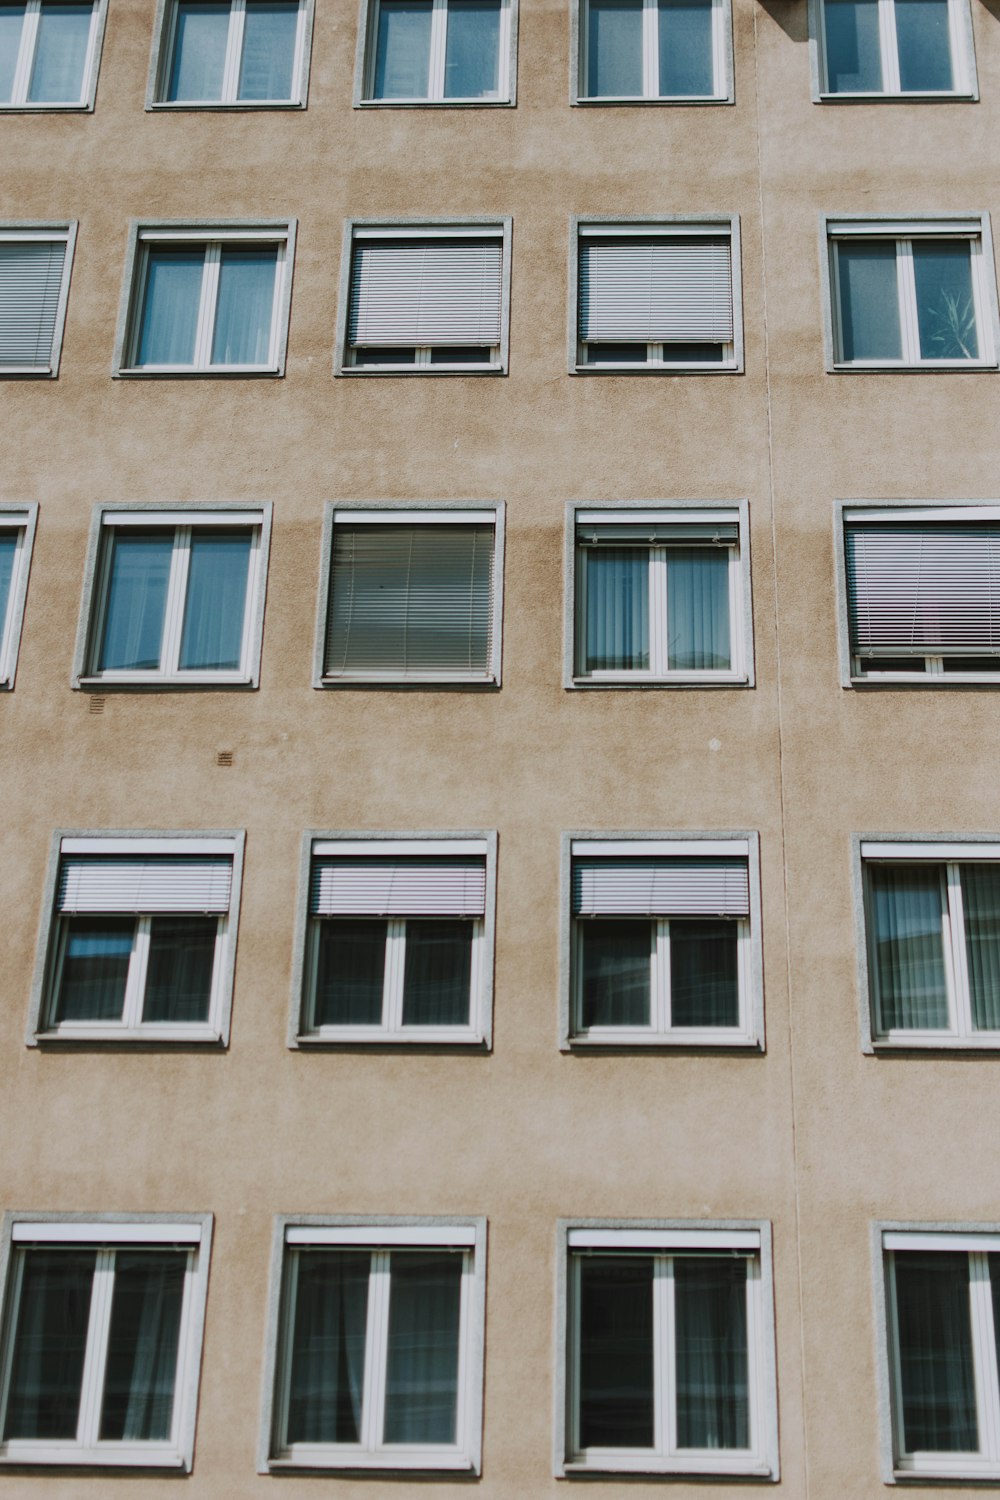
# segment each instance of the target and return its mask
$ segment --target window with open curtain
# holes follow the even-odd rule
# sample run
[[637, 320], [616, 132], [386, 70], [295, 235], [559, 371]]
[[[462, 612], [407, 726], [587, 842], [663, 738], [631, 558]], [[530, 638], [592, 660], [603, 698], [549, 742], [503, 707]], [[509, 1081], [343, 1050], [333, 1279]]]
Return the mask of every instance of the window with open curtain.
[[309, 1249], [297, 1253], [286, 1441], [290, 1445], [297, 1443], [356, 1443], [360, 1442], [365, 1371], [367, 1312], [371, 1253], [365, 1250]]
[[116, 1441], [164, 1441], [170, 1438], [173, 1419], [180, 1328], [188, 1253], [175, 1250], [116, 1251], [113, 1292], [100, 1429], [100, 1439]]

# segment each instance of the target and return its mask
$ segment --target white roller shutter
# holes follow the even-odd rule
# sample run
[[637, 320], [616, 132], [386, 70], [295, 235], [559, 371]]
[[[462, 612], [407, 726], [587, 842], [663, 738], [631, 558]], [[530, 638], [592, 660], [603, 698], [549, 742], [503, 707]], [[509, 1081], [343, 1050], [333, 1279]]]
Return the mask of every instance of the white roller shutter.
[[27, 371], [49, 369], [51, 362], [67, 246], [65, 240], [0, 241], [0, 368]]
[[314, 916], [406, 917], [411, 916], [475, 918], [485, 915], [485, 860], [466, 857], [402, 858], [354, 858], [320, 857], [313, 860], [309, 909]]
[[353, 248], [350, 292], [348, 341], [353, 346], [494, 346], [500, 344], [502, 247], [500, 239], [458, 239], [357, 241]]
[[699, 342], [730, 343], [733, 339], [731, 244], [727, 236], [672, 236], [663, 238], [581, 239], [579, 275], [579, 334], [581, 341], [634, 342]]
[[232, 858], [179, 856], [137, 857], [64, 856], [60, 865], [57, 900], [59, 911], [70, 913], [223, 913], [229, 910], [232, 879]]
[[858, 653], [915, 650], [932, 653], [1000, 652], [1000, 523], [911, 525], [870, 524], [847, 527], [846, 539], [847, 581], [852, 649]]
[[746, 917], [749, 912], [748, 868], [746, 859], [702, 858], [658, 858], [637, 856], [621, 858], [575, 857], [572, 868], [572, 904], [575, 917], [622, 916], [647, 916]]

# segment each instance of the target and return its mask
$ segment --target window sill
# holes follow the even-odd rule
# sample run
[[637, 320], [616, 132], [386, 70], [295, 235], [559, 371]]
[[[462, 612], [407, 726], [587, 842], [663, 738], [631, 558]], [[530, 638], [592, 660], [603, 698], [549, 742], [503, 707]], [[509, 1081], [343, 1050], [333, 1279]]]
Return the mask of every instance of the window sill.
[[622, 96], [578, 97], [572, 101], [574, 107], [592, 108], [607, 107], [684, 107], [726, 106], [734, 104], [734, 95], [715, 94], [702, 96], [672, 96], [641, 98]]
[[871, 675], [851, 678], [845, 686], [862, 689], [897, 688], [946, 688], [958, 686], [1000, 687], [1000, 671], [992, 673], [962, 673], [934, 674], [927, 673]]
[[258, 685], [256, 680], [243, 674], [222, 675], [206, 673], [173, 676], [144, 674], [133, 676], [89, 676], [75, 679], [73, 685], [75, 689], [102, 693], [110, 691], [191, 690], [208, 690], [216, 688], [241, 689], [255, 689]]
[[842, 92], [822, 92], [814, 98], [813, 102], [820, 104], [870, 104], [953, 103], [957, 102], [966, 103], [979, 102], [979, 94], [973, 91], [951, 91], [899, 93], [871, 93], [842, 91]]
[[442, 674], [435, 675], [399, 674], [322, 677], [313, 684], [319, 690], [335, 690], [339, 688], [365, 688], [374, 689], [397, 688], [450, 688], [473, 688], [496, 689], [500, 686], [497, 676]]
[[43, 367], [32, 367], [28, 368], [18, 367], [8, 367], [0, 366], [0, 378], [5, 379], [55, 378], [56, 373], [52, 366], [48, 365]]
[[747, 675], [725, 674], [699, 676], [693, 675], [680, 675], [676, 677], [647, 677], [636, 674], [623, 674], [619, 676], [609, 675], [599, 677], [574, 677], [566, 686], [572, 690], [616, 689], [621, 690], [734, 688], [746, 689], [752, 686]]
[[510, 109], [515, 107], [515, 100], [511, 98], [495, 99], [364, 99], [355, 101], [354, 108], [362, 110], [393, 109]]
[[447, 1454], [419, 1451], [388, 1454], [346, 1454], [324, 1455], [320, 1449], [298, 1457], [273, 1457], [268, 1459], [266, 1470], [274, 1473], [336, 1471], [340, 1473], [405, 1473], [422, 1472], [430, 1474], [443, 1472], [473, 1475], [478, 1473], [477, 1467], [466, 1453]]
[[56, 102], [12, 104], [8, 103], [0, 104], [0, 114], [79, 113], [93, 113], [94, 105], [88, 102], [74, 101], [70, 102]]
[[8, 1442], [0, 1453], [0, 1467], [36, 1466], [78, 1468], [133, 1469], [137, 1470], [164, 1469], [189, 1472], [189, 1461], [174, 1448], [166, 1451], [151, 1446], [148, 1450], [136, 1444], [118, 1449], [81, 1449], [71, 1443], [46, 1445], [26, 1443], [22, 1445]]
[[210, 1026], [187, 1026], [147, 1025], [140, 1028], [128, 1028], [101, 1023], [79, 1024], [67, 1025], [35, 1033], [31, 1044], [44, 1047], [63, 1044], [123, 1043], [132, 1046], [152, 1045], [161, 1046], [196, 1044], [200, 1047], [219, 1047], [224, 1040], [218, 1030]]
[[715, 377], [729, 375], [742, 375], [745, 369], [741, 364], [709, 363], [695, 363], [671, 365], [608, 364], [579, 364], [569, 367], [570, 375], [589, 376], [656, 376], [667, 377], [680, 375], [687, 376], [695, 375]]
[[923, 1034], [915, 1032], [911, 1035], [873, 1038], [871, 1046], [874, 1054], [901, 1052], [906, 1053], [917, 1051], [933, 1051], [941, 1053], [966, 1052], [1000, 1053], [1000, 1033], [981, 1037], [962, 1037], [945, 1033]]
[[953, 361], [928, 361], [912, 364], [899, 362], [863, 363], [835, 363], [827, 367], [827, 373], [896, 374], [963, 373], [997, 373], [997, 361], [973, 360]]
[[670, 1460], [661, 1459], [654, 1455], [647, 1457], [636, 1454], [613, 1456], [606, 1455], [592, 1461], [567, 1460], [563, 1466], [564, 1476], [571, 1478], [621, 1474], [625, 1473], [698, 1478], [716, 1476], [720, 1478], [739, 1477], [773, 1481], [775, 1476], [770, 1465], [752, 1458], [744, 1459], [721, 1460], [717, 1457], [701, 1459], [686, 1453], [682, 1458]]
[[298, 1035], [293, 1045], [295, 1049], [314, 1050], [361, 1047], [379, 1049], [391, 1047], [407, 1050], [424, 1047], [460, 1048], [482, 1050], [488, 1048], [488, 1040], [481, 1032], [468, 1028], [462, 1030], [429, 1027], [396, 1032], [389, 1032], [376, 1028], [328, 1028]]
[[214, 379], [255, 378], [274, 378], [284, 375], [284, 368], [275, 365], [266, 367], [256, 366], [241, 366], [196, 368], [188, 366], [145, 368], [123, 368], [113, 371], [113, 378], [126, 380], [207, 378]]
[[260, 111], [303, 111], [306, 107], [305, 102], [300, 100], [260, 100], [258, 101], [155, 101], [146, 104], [145, 109], [148, 113], [197, 112], [235, 112], [240, 113]]
[[682, 1032], [645, 1034], [640, 1032], [614, 1031], [609, 1028], [606, 1033], [573, 1034], [562, 1046], [567, 1051], [671, 1050], [725, 1051], [737, 1049], [742, 1050], [762, 1051], [760, 1040], [744, 1032], [728, 1030], [693, 1030]]
[[995, 1462], [985, 1461], [978, 1463], [974, 1461], [966, 1465], [950, 1464], [946, 1467], [921, 1464], [910, 1467], [893, 1467], [892, 1482], [913, 1483], [922, 1483], [943, 1481], [950, 1484], [959, 1483], [996, 1482], [1000, 1477], [1000, 1468]]
[[422, 366], [363, 367], [342, 365], [335, 369], [335, 376], [354, 379], [377, 378], [415, 378], [432, 379], [438, 377], [460, 377], [473, 378], [506, 376], [508, 370], [503, 366], [450, 366], [444, 365]]

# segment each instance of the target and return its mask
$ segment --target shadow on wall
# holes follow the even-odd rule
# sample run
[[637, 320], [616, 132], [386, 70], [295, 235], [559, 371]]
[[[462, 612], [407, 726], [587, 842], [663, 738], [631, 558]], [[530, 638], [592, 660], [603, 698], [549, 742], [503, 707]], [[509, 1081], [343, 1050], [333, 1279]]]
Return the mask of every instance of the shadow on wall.
[[[808, 41], [808, 19], [807, 0], [759, 0], [760, 6], [775, 22], [792, 41], [804, 43]], [[990, 9], [995, 6], [1000, 10], [1000, 0], [990, 0]]]

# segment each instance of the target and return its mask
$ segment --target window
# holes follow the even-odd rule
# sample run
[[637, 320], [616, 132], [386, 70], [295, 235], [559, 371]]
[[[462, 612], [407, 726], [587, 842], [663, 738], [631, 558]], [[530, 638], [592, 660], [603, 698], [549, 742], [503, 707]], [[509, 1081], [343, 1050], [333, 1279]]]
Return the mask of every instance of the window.
[[897, 681], [935, 685], [997, 680], [1000, 675], [1000, 506], [845, 509], [844, 529], [850, 670], [848, 679], [877, 683]]
[[304, 105], [307, 75], [307, 49], [311, 18], [310, 0], [166, 0], [153, 72], [155, 87], [149, 104], [193, 107], [220, 106], [262, 107]]
[[96, 1218], [8, 1215], [0, 1458], [11, 1464], [84, 1465], [191, 1470], [212, 1216], [200, 1214], [185, 1222], [166, 1221], [160, 1216]]
[[581, 0], [579, 100], [705, 102], [731, 100], [731, 13], [725, 0]]
[[51, 880], [51, 923], [44, 933], [39, 969], [43, 984], [30, 1039], [197, 1041], [212, 1043], [228, 1039], [243, 835], [218, 836], [58, 836]]
[[510, 220], [489, 224], [460, 223], [381, 226], [355, 224], [349, 227], [349, 284], [342, 299], [340, 346], [345, 353], [338, 373], [365, 371], [387, 373], [469, 373], [507, 370], [507, 339], [505, 306], [509, 276]]
[[689, 368], [702, 373], [742, 368], [742, 336], [738, 298], [738, 222], [734, 217], [703, 222], [579, 224], [577, 242], [577, 324], [572, 368], [579, 370], [657, 371]]
[[83, 607], [88, 627], [74, 684], [179, 686], [256, 685], [259, 679], [260, 638], [271, 506], [263, 510], [149, 509], [99, 509], [95, 517], [95, 558]]
[[260, 1470], [288, 1467], [480, 1472], [485, 1262], [485, 1220], [332, 1220], [286, 1221], [280, 1251], [281, 1296], [279, 1326], [272, 1329], [273, 1397], [265, 1412], [266, 1447], [261, 1456]]
[[994, 332], [995, 302], [991, 248], [984, 254], [985, 219], [897, 223], [877, 220], [828, 223], [835, 316], [834, 366], [884, 368], [920, 366], [950, 368], [995, 366]]
[[37, 517], [37, 505], [19, 507], [0, 505], [0, 689], [13, 689], [27, 587], [29, 568]]
[[976, 89], [969, 10], [965, 0], [817, 0], [817, 9], [812, 18], [818, 42], [822, 94], [835, 97], [866, 96], [960, 96], [975, 97]]
[[885, 843], [862, 841], [867, 943], [868, 985], [876, 1042], [921, 1045], [1000, 1046], [1000, 843]]
[[139, 227], [129, 267], [130, 313], [127, 335], [116, 366], [117, 374], [283, 374], [294, 240], [294, 222], [279, 225], [207, 230], [167, 227]]
[[891, 1475], [973, 1480], [1000, 1477], [1000, 1376], [996, 1354], [1000, 1340], [1000, 1232], [944, 1232], [941, 1226], [928, 1226], [926, 1232], [903, 1226], [880, 1230], [888, 1343], [888, 1382], [891, 1412]]
[[705, 684], [747, 682], [749, 653], [743, 647], [750, 634], [748, 569], [741, 555], [741, 526], [747, 524], [739, 509], [630, 510], [624, 507], [610, 510], [571, 509], [575, 534], [575, 631], [573, 683], [579, 685], [645, 685], [696, 682]]
[[365, 102], [404, 104], [493, 104], [513, 102], [513, 0], [371, 0], [363, 96]]
[[317, 687], [362, 682], [382, 683], [499, 684], [502, 538], [497, 532], [498, 506], [480, 510], [330, 510], [328, 524], [330, 562], [321, 603], [325, 629], [316, 681]]
[[750, 1475], [777, 1479], [777, 1457], [769, 1226], [637, 1225], [625, 1228], [594, 1223], [564, 1226], [567, 1269], [565, 1426], [557, 1459], [560, 1473], [616, 1472]]
[[105, 13], [103, 0], [15, 0], [0, 7], [0, 109], [92, 109]]
[[749, 838], [649, 838], [629, 839], [573, 838], [569, 839], [570, 939], [570, 1042], [604, 1045], [748, 1045], [760, 1040], [759, 955], [750, 935], [759, 933], [759, 900], [756, 877], [756, 843]]
[[316, 838], [309, 842], [308, 908], [299, 1041], [381, 1041], [482, 1043], [489, 1039], [496, 839], [494, 835], [432, 839]]
[[76, 223], [59, 227], [0, 225], [0, 376], [54, 376], [58, 373], [70, 272], [76, 229]]

